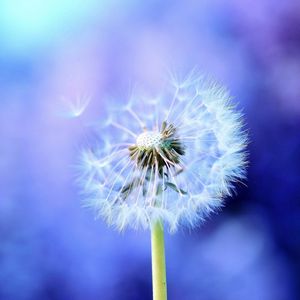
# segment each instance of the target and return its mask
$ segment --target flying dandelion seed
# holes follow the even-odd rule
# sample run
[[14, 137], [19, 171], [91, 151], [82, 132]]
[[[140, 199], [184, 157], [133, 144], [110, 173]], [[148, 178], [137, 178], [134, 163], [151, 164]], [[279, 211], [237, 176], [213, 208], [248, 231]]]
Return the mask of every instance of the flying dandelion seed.
[[91, 99], [89, 96], [83, 95], [82, 96], [78, 96], [74, 98], [70, 98], [62, 97], [61, 100], [61, 113], [64, 117], [69, 118], [76, 118], [82, 115], [85, 111], [89, 104]]
[[172, 231], [176, 231], [180, 225], [195, 226], [209, 214], [223, 206], [223, 198], [231, 194], [234, 189], [233, 183], [245, 178], [246, 155], [244, 151], [247, 143], [247, 137], [243, 130], [242, 116], [231, 103], [231, 97], [226, 89], [192, 72], [180, 82], [173, 77], [166, 93], [157, 98], [133, 97], [126, 105], [121, 105], [108, 114], [103, 122], [104, 126], [99, 134], [104, 143], [98, 150], [88, 149], [82, 153], [82, 163], [83, 173], [81, 177], [88, 204], [96, 210], [97, 215], [105, 218], [108, 223], [122, 229], [128, 226], [135, 228], [149, 228], [159, 220]]

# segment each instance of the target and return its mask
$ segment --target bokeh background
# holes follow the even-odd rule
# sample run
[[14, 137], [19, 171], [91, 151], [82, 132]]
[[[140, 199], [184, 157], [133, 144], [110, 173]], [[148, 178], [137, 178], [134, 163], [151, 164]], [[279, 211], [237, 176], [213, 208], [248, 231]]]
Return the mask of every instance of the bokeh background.
[[[168, 288], [169, 298], [175, 300], [241, 300], [285, 300], [300, 299], [300, 69], [300, 2], [291, 0], [284, 1], [264, 0], [143, 1], [125, 0], [0, 0], [0, 300], [82, 300], [151, 299], [151, 261], [149, 232], [126, 231], [121, 234], [109, 228], [100, 220], [95, 220], [92, 212], [83, 208], [74, 177], [74, 168], [80, 148], [87, 135], [87, 125], [101, 120], [101, 111], [109, 104], [108, 97], [117, 97], [124, 102], [135, 83], [142, 83], [150, 92], [159, 86], [161, 75], [171, 68], [182, 73], [196, 66], [227, 86], [244, 112], [250, 137], [247, 187], [240, 185], [234, 198], [228, 199], [222, 213], [213, 216], [200, 228], [192, 231], [183, 230], [166, 238]], [[85, 108], [86, 99], [91, 99], [90, 105]]]

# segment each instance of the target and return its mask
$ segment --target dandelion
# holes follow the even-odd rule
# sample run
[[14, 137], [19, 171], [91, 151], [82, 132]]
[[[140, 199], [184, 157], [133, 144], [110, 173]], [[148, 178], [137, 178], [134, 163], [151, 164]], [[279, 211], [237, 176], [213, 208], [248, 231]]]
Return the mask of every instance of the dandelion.
[[125, 104], [113, 108], [104, 119], [99, 139], [103, 142], [96, 149], [89, 149], [82, 154], [83, 175], [81, 179], [90, 206], [94, 208], [98, 216], [102, 217], [110, 224], [122, 230], [127, 227], [138, 228], [150, 228], [152, 233], [152, 256], [154, 299], [166, 299], [166, 285], [164, 253], [163, 226], [174, 232], [181, 226], [193, 227], [204, 220], [206, 216], [222, 207], [224, 198], [233, 193], [234, 183], [245, 178], [245, 150], [247, 138], [243, 130], [242, 117], [232, 104], [230, 95], [226, 89], [192, 72], [187, 77], [180, 81], [173, 77], [164, 94], [157, 97], [133, 97]]

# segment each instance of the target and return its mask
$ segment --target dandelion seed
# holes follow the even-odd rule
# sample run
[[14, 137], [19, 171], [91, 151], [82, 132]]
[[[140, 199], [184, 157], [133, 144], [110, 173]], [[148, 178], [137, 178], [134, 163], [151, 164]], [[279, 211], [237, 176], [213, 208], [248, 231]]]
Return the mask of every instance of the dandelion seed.
[[60, 110], [62, 115], [67, 118], [76, 118], [80, 116], [84, 113], [90, 102], [91, 98], [88, 96], [77, 96], [77, 97], [73, 99], [64, 97], [61, 98], [61, 104], [62, 106]]
[[[107, 115], [103, 122], [105, 126], [100, 133], [103, 138], [107, 137], [110, 146], [94, 154], [89, 148], [83, 155], [82, 166], [84, 175], [82, 179], [89, 205], [96, 210], [97, 216], [101, 216], [110, 224], [122, 230], [126, 227], [149, 228], [159, 220], [171, 231], [176, 231], [180, 225], [196, 226], [209, 214], [222, 206], [224, 197], [232, 194], [234, 183], [244, 179], [246, 162], [245, 149], [248, 137], [244, 134], [241, 114], [234, 109], [228, 91], [210, 80], [206, 80], [193, 72], [180, 82], [177, 77], [172, 77], [170, 85], [173, 90], [172, 94], [163, 94], [156, 99], [150, 98], [141, 102], [146, 97], [131, 97], [130, 102], [116, 111]], [[70, 106], [73, 116], [81, 115], [89, 101], [80, 101]]]

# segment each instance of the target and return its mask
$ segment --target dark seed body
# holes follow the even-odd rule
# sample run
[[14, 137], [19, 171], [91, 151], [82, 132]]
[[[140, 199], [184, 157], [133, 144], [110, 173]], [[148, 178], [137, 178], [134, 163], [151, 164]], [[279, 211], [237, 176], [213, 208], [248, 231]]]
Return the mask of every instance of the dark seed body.
[[[179, 189], [172, 183], [167, 181], [169, 177], [170, 169], [174, 169], [180, 162], [180, 157], [185, 154], [185, 148], [179, 137], [177, 135], [176, 127], [172, 124], [167, 124], [167, 122], [162, 122], [161, 132], [162, 138], [160, 145], [156, 147], [144, 149], [137, 146], [138, 145], [133, 145], [128, 148], [130, 153], [130, 158], [135, 161], [137, 167], [141, 169], [146, 169], [146, 176], [144, 182], [139, 177], [133, 180], [122, 189], [122, 195], [124, 200], [128, 197], [132, 190], [141, 185], [144, 185], [151, 180], [151, 173], [153, 169], [157, 168], [159, 176], [160, 178], [166, 177], [165, 187], [158, 183], [156, 195], [159, 195], [168, 187], [181, 194], [187, 194], [183, 190]], [[146, 193], [145, 187], [143, 187], [143, 195], [147, 194]], [[175, 174], [179, 174], [178, 170]]]

